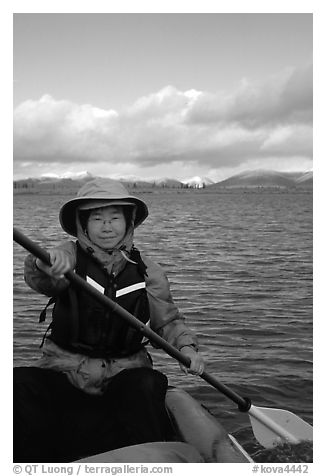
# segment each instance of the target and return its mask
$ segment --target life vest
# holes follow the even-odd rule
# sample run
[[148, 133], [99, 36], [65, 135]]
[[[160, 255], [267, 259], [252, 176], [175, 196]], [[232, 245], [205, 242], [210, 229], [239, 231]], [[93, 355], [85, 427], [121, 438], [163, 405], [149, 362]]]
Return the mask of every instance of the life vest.
[[[52, 314], [51, 333], [48, 338], [64, 349], [84, 354], [92, 357], [105, 358], [121, 357], [133, 354], [144, 346], [143, 335], [137, 330], [133, 328], [120, 316], [108, 308], [104, 307], [93, 298], [89, 294], [69, 286], [66, 291], [55, 299], [55, 304]], [[130, 258], [138, 264], [127, 262], [123, 271], [116, 276], [110, 275], [89, 255], [83, 251], [77, 241], [77, 256], [75, 272], [88, 282], [120, 305], [144, 323], [148, 323], [150, 316], [145, 281], [146, 268], [137, 249], [132, 248]]]

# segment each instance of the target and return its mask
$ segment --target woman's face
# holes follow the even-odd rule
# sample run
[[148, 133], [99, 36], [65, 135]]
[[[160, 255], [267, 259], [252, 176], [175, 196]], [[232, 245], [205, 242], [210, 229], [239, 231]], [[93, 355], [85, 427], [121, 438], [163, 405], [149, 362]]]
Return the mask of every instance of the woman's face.
[[122, 206], [109, 206], [92, 210], [89, 217], [87, 225], [87, 230], [88, 236], [93, 243], [104, 249], [114, 248], [124, 237], [126, 233], [126, 220], [123, 211]]

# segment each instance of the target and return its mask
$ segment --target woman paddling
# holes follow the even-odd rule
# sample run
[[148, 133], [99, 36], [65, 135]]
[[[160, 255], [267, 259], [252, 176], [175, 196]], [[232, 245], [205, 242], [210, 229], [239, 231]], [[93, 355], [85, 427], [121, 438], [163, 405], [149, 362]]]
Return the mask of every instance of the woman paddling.
[[[14, 368], [14, 462], [67, 462], [86, 456], [130, 445], [164, 440], [166, 419], [165, 402], [167, 379], [163, 374], [154, 369], [142, 335], [132, 328], [115, 313], [103, 307], [82, 291], [72, 287], [63, 275], [71, 269], [130, 312], [191, 359], [190, 373], [201, 374], [204, 369], [203, 360], [198, 352], [196, 338], [186, 325], [171, 297], [168, 281], [161, 267], [139, 253], [133, 244], [134, 229], [144, 221], [148, 214], [147, 206], [143, 201], [130, 195], [123, 185], [110, 179], [97, 179], [85, 184], [75, 198], [62, 205], [59, 216], [61, 227], [78, 241], [69, 241], [49, 251], [52, 267], [47, 266], [30, 254], [25, 260], [25, 280], [33, 290], [51, 297], [54, 305], [49, 333], [43, 338], [42, 357], [33, 367]], [[41, 319], [46, 318], [43, 311]]]

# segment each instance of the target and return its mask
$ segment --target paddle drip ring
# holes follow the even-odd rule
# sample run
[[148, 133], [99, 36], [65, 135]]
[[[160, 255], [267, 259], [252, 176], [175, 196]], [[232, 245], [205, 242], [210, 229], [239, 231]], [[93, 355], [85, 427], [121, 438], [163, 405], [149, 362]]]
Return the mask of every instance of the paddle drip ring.
[[239, 403], [238, 406], [239, 411], [244, 412], [248, 412], [251, 407], [252, 403], [250, 399], [251, 398], [246, 397], [242, 397], [242, 399], [244, 402]]

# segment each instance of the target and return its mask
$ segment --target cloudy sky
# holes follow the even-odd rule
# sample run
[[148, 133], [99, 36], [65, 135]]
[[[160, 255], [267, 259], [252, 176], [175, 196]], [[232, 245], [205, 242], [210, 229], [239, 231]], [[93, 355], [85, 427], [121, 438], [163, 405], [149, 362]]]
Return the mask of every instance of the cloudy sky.
[[14, 18], [14, 40], [13, 49], [14, 73], [14, 179], [52, 174], [60, 176], [85, 171], [104, 176], [174, 177], [182, 180], [197, 175], [219, 180], [243, 170], [254, 169], [270, 169], [286, 171], [308, 170], [312, 168], [312, 13], [229, 14], [215, 13], [157, 13], [107, 13], [95, 14], [69, 13], [29, 14], [15, 13]]

